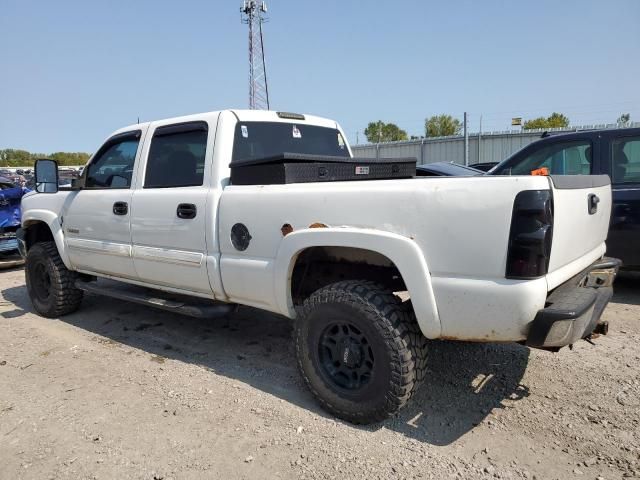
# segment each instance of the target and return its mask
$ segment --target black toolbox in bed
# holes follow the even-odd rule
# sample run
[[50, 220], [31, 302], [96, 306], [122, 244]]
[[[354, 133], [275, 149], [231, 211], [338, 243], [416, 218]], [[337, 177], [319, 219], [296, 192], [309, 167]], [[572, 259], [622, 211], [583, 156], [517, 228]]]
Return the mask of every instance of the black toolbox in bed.
[[399, 179], [416, 177], [416, 158], [358, 158], [302, 154], [284, 152], [278, 155], [256, 159], [235, 161], [230, 164], [231, 170], [231, 183], [235, 185], [258, 185], [321, 182], [385, 179]]

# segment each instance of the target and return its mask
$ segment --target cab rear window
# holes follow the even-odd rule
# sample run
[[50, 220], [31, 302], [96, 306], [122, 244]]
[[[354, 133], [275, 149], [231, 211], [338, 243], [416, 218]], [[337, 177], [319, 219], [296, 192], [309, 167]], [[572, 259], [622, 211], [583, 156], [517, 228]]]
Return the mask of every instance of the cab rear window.
[[276, 122], [238, 122], [235, 130], [232, 163], [236, 163], [278, 155], [284, 152], [317, 155], [349, 157], [349, 153], [344, 139], [337, 129], [304, 124]]

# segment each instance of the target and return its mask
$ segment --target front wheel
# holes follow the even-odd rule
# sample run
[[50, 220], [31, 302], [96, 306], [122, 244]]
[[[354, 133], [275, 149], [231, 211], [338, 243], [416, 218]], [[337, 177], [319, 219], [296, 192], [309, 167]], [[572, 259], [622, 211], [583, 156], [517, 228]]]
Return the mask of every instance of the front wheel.
[[426, 356], [425, 343], [413, 316], [391, 292], [374, 283], [366, 281], [342, 281], [322, 288], [311, 295], [304, 303], [301, 314], [296, 321], [294, 332], [298, 365], [308, 387], [324, 408], [338, 417], [353, 423], [365, 424], [384, 420], [398, 411], [406, 404], [423, 378], [424, 360]]
[[54, 242], [41, 242], [32, 246], [27, 253], [25, 270], [26, 284], [31, 301], [35, 309], [40, 315], [50, 318], [58, 317], [77, 310], [82, 300], [83, 292], [75, 287], [76, 273], [68, 270], [62, 261]]

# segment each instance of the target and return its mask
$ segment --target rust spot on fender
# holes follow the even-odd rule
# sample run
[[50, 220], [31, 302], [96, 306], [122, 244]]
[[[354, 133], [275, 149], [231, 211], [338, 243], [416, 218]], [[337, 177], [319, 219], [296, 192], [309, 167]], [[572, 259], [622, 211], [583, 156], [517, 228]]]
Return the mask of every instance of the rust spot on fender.
[[293, 228], [290, 223], [286, 223], [282, 225], [281, 230], [282, 235], [285, 236], [293, 232]]
[[328, 228], [328, 226], [326, 224], [318, 222], [316, 222], [309, 225], [309, 228]]

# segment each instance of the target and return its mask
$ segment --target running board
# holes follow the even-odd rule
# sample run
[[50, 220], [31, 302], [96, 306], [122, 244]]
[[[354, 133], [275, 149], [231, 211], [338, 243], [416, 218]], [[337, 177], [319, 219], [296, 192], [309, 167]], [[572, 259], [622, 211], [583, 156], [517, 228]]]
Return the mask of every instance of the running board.
[[226, 316], [234, 311], [237, 306], [233, 304], [212, 301], [143, 287], [122, 282], [101, 279], [101, 280], [88, 282], [81, 280], [76, 280], [75, 287], [86, 292], [153, 307], [172, 312], [199, 318], [210, 318]]

